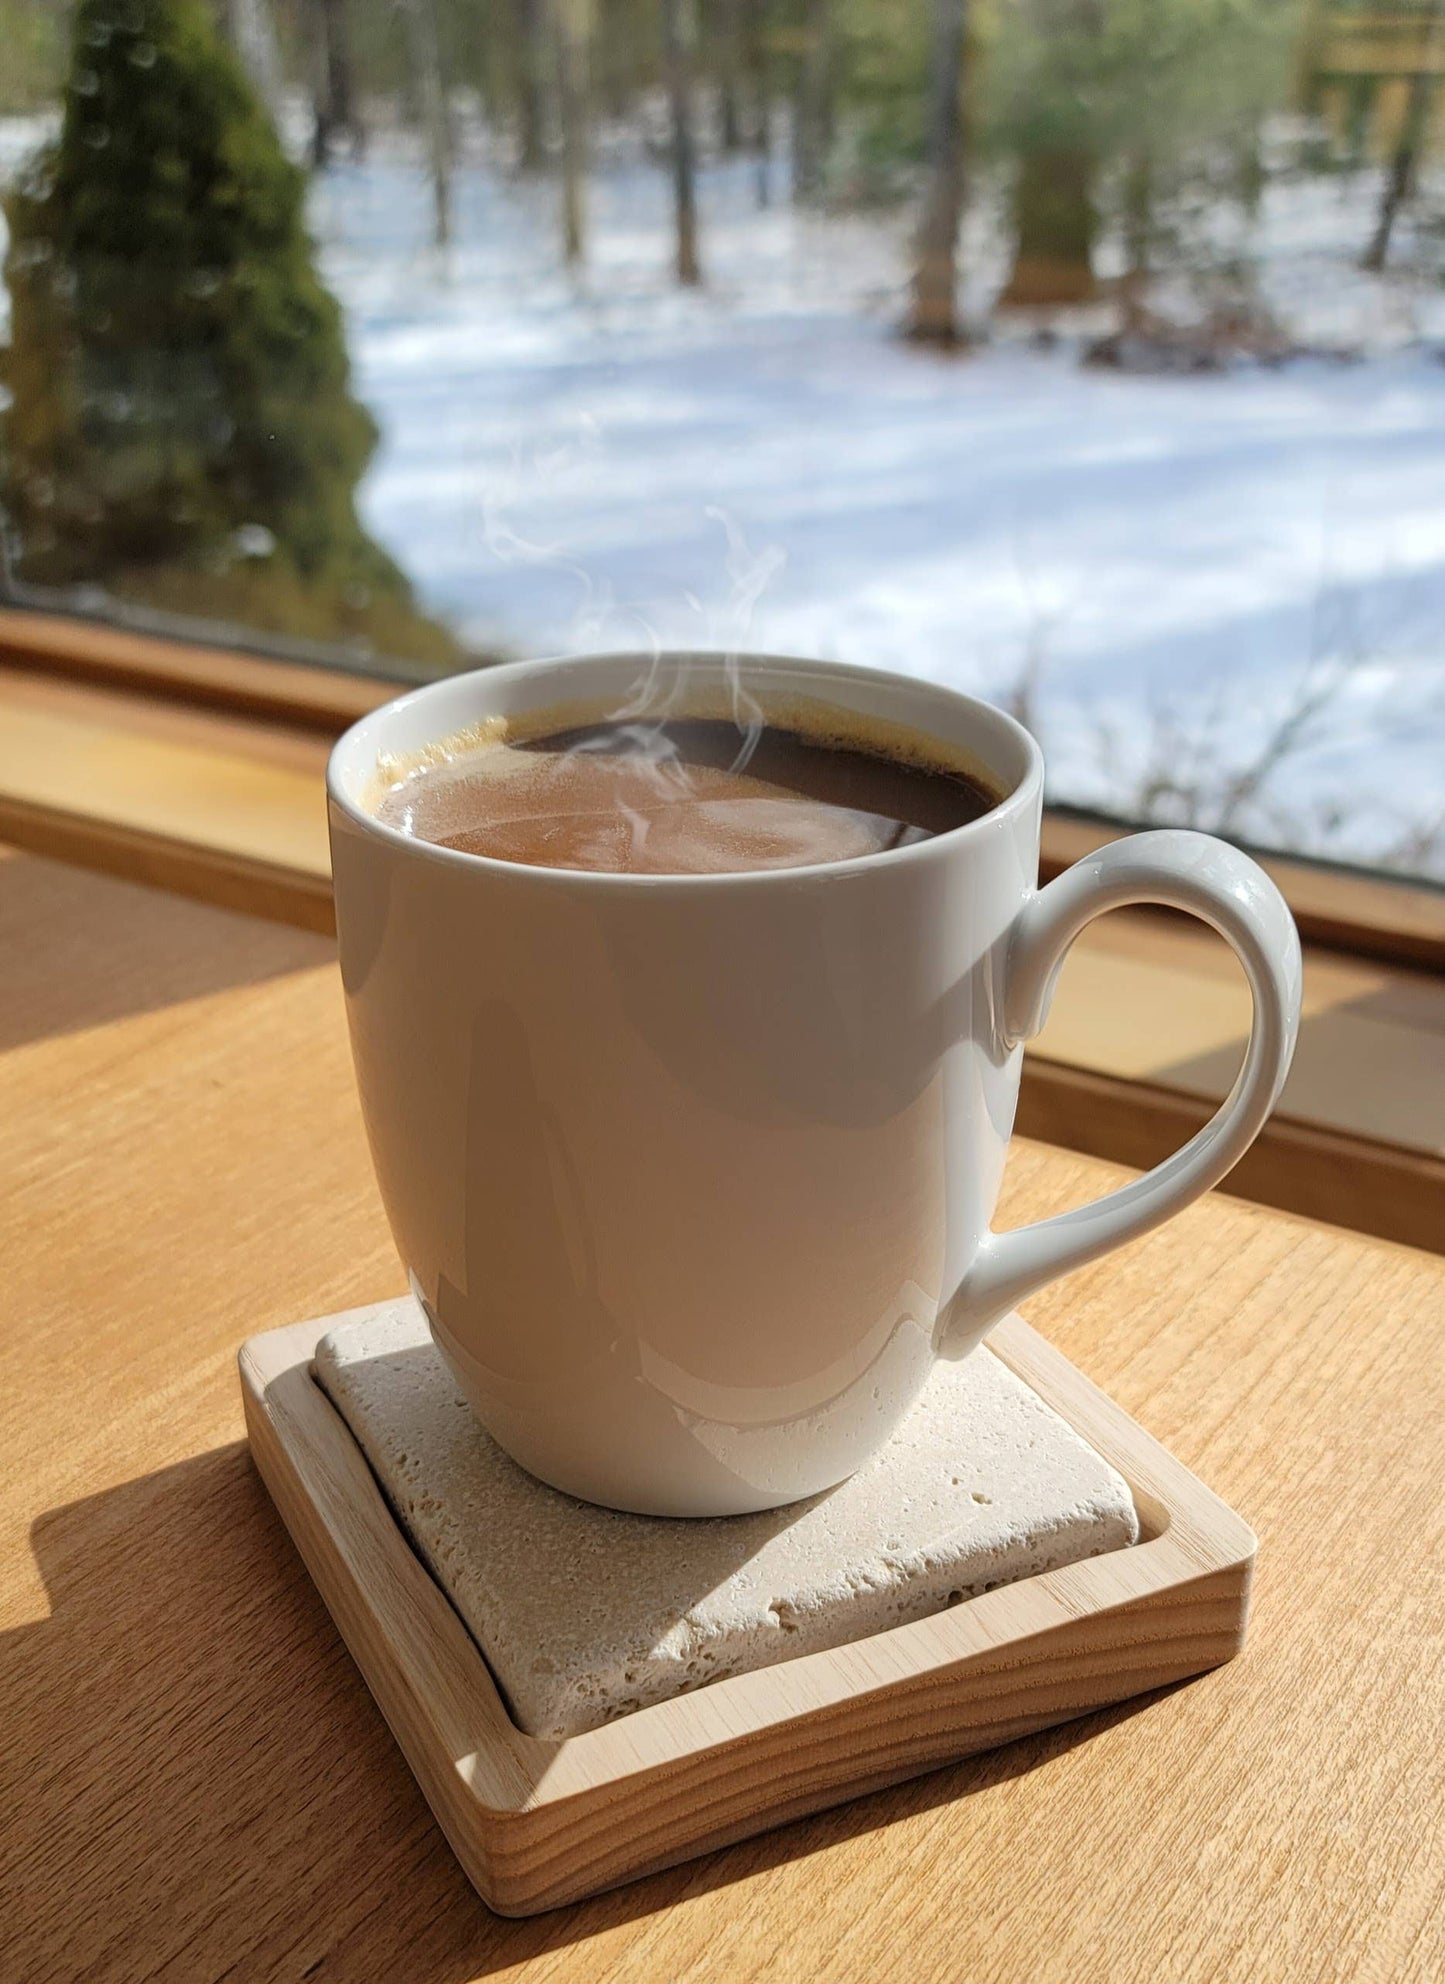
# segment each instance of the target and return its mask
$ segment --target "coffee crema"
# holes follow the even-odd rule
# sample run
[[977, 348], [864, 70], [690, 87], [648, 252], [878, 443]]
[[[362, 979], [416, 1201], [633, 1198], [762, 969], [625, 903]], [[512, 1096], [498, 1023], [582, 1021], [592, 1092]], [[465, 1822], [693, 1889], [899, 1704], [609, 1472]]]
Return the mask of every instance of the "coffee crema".
[[604, 721], [520, 742], [493, 741], [417, 769], [386, 792], [376, 812], [383, 823], [442, 847], [536, 867], [643, 875], [742, 873], [836, 863], [905, 847], [966, 825], [997, 805], [999, 799], [960, 770], [768, 724], [743, 729], [728, 719], [686, 717], [648, 722]]

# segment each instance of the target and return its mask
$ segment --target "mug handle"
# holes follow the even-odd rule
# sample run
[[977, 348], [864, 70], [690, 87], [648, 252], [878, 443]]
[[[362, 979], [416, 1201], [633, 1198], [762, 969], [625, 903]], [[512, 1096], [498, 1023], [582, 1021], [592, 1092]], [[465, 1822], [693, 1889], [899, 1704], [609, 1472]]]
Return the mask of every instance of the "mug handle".
[[1244, 967], [1253, 998], [1252, 1027], [1240, 1072], [1218, 1112], [1188, 1143], [1155, 1168], [1098, 1201], [1020, 1229], [986, 1234], [975, 1260], [945, 1310], [938, 1340], [940, 1355], [961, 1358], [1009, 1310], [1032, 1291], [1164, 1222], [1215, 1184], [1243, 1155], [1264, 1124], [1288, 1073], [1300, 1025], [1302, 954], [1294, 920], [1278, 889], [1257, 863], [1226, 843], [1196, 831], [1149, 831], [1112, 843], [1076, 864], [1027, 900], [1008, 939], [1002, 1009], [1003, 1047], [1010, 1050], [1041, 1031], [1067, 950], [1084, 926], [1102, 912], [1145, 902], [1187, 911], [1210, 924], [1228, 940]]

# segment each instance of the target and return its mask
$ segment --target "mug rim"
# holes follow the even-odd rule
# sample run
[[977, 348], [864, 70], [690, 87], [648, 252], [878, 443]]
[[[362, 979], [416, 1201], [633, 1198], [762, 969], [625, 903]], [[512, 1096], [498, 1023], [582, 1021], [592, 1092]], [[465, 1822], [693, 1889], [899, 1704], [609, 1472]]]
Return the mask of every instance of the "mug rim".
[[[640, 890], [793, 886], [822, 877], [838, 878], [939, 858], [969, 842], [981, 840], [1042, 798], [1043, 756], [1037, 740], [1016, 718], [996, 705], [945, 684], [854, 663], [740, 650], [663, 649], [659, 650], [609, 650], [521, 659], [445, 675], [406, 691], [359, 718], [337, 739], [328, 757], [325, 782], [329, 803], [355, 826], [412, 857], [546, 886], [577, 886]], [[563, 668], [575, 670], [632, 661], [644, 667], [691, 662], [771, 667], [835, 678], [841, 676], [887, 689], [895, 685], [937, 696], [1004, 732], [1024, 754], [1024, 773], [1003, 796], [976, 818], [924, 840], [847, 859], [770, 869], [646, 874], [531, 864], [439, 845], [385, 823], [347, 792], [342, 776], [360, 748], [370, 742], [377, 756], [381, 748], [374, 732], [397, 717], [470, 682], [493, 683]]]

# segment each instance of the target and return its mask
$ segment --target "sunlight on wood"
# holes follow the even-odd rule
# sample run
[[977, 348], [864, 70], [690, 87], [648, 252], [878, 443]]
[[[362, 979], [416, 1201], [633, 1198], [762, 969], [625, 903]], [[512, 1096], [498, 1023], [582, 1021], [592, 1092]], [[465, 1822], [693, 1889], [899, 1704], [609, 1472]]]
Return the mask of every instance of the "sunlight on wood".
[[309, 874], [328, 874], [324, 787], [315, 774], [221, 750], [202, 748], [160, 737], [118, 734], [110, 724], [32, 706], [0, 695], [7, 747], [0, 768], [0, 797], [50, 806], [211, 847], [287, 864]]

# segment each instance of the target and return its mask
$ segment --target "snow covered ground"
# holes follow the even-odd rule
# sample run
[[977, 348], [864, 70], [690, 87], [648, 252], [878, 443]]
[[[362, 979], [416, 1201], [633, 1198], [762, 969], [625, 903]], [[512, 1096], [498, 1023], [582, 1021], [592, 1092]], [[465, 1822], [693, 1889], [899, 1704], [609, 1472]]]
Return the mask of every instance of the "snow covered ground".
[[[1358, 363], [1315, 358], [1197, 377], [1140, 377], [1081, 368], [1077, 337], [1044, 348], [1018, 328], [964, 359], [935, 356], [900, 341], [908, 234], [901, 214], [827, 219], [756, 207], [750, 166], [709, 166], [700, 189], [705, 291], [683, 295], [670, 282], [668, 180], [622, 148], [592, 171], [588, 275], [576, 284], [560, 271], [555, 188], [512, 184], [478, 152], [458, 176], [455, 244], [441, 257], [428, 244], [431, 199], [420, 162], [394, 143], [317, 181], [311, 210], [328, 278], [345, 304], [358, 386], [384, 436], [362, 496], [366, 520], [413, 577], [422, 599], [478, 644], [524, 653], [650, 644], [742, 645], [863, 660], [1026, 703], [1048, 753], [1056, 798], [1167, 819], [1189, 816], [1268, 843], [1445, 873], [1445, 299], [1437, 280], [1362, 277], [1354, 266], [1375, 205], [1372, 185], [1309, 181], [1272, 188], [1257, 236], [1262, 292], [1302, 343], [1364, 351]], [[984, 202], [965, 239], [969, 307], [981, 319], [1004, 266], [998, 231]], [[0, 134], [0, 171], [24, 149], [15, 127]]]
[[[1356, 860], [1444, 866], [1445, 639], [1445, 291], [1355, 275], [1349, 252], [1373, 202], [1317, 183], [1282, 190], [1266, 220], [1266, 290], [1302, 341], [1369, 348], [1359, 363], [1317, 359], [1193, 378], [1125, 376], [1081, 368], [1073, 341], [1042, 350], [1020, 332], [962, 360], [927, 354], [900, 341], [907, 232], [897, 216], [825, 220], [756, 209], [748, 169], [713, 168], [702, 189], [705, 293], [683, 296], [669, 283], [666, 179], [632, 165], [594, 175], [590, 271], [576, 286], [557, 268], [555, 194], [477, 168], [462, 175], [456, 243], [444, 259], [427, 247], [428, 191], [418, 168], [398, 159], [333, 170], [316, 190], [314, 216], [329, 278], [345, 301], [360, 389], [386, 437], [363, 496], [366, 516], [435, 606], [474, 639], [524, 653], [648, 644], [743, 645], [881, 664], [1004, 698], [1025, 684], [1059, 799], [1229, 824], [1236, 833]], [[985, 217], [969, 244], [977, 308], [1002, 267]]]

